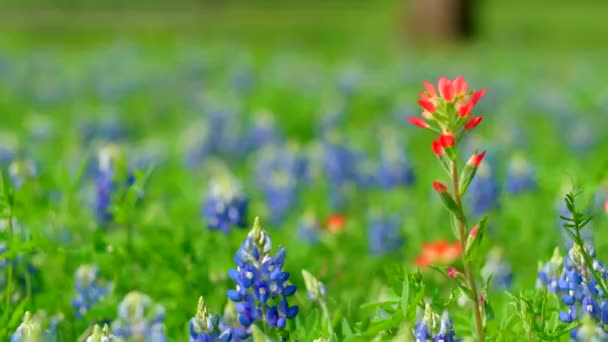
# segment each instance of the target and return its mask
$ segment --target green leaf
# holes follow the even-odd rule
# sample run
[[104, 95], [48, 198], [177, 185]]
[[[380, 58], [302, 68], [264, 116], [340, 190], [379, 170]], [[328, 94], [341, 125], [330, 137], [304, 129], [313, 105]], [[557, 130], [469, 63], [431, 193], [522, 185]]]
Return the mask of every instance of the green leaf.
[[397, 263], [393, 263], [385, 266], [384, 271], [386, 276], [386, 280], [389, 286], [393, 290], [396, 295], [400, 294], [402, 290], [402, 282], [405, 275], [405, 270], [403, 266]]
[[348, 337], [353, 335], [352, 329], [351, 329], [349, 324], [345, 317], [343, 318], [341, 322], [342, 335], [345, 337]]
[[401, 307], [404, 318], [405, 317], [407, 316], [407, 311], [409, 302], [409, 278], [407, 274], [405, 274], [403, 282], [401, 297]]
[[477, 232], [476, 236], [469, 235], [467, 239], [466, 249], [465, 254], [465, 258], [470, 261], [474, 258], [478, 249], [481, 244], [486, 228], [487, 230], [488, 217], [489, 216], [485, 216], [478, 225]]

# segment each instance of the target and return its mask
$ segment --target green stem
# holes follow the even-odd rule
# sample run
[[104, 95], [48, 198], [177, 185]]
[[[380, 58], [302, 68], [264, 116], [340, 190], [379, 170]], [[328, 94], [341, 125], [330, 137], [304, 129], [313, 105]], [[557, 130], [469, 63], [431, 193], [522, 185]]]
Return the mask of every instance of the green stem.
[[[8, 258], [7, 280], [6, 284], [5, 293], [6, 307], [7, 313], [11, 312], [12, 285], [13, 269], [13, 260]], [[13, 240], [13, 210], [12, 205], [9, 205], [9, 211], [7, 227], [8, 226], [7, 246], [7, 250], [10, 254], [12, 248], [13, 248], [12, 244]]]
[[326, 303], [325, 300], [320, 300], [320, 304], [324, 315], [326, 320], [328, 321], [328, 326], [329, 340], [333, 339], [334, 334], [333, 327], [333, 323], [331, 319], [329, 311]]
[[584, 244], [584, 240], [580, 233], [580, 228], [577, 221], [576, 233], [577, 240], [576, 242], [579, 246], [581, 248], [581, 252], [586, 265], [596, 281], [601, 287], [604, 294], [608, 293], [608, 290], [603, 280], [597, 273], [593, 268], [593, 262], [585, 249]]
[[460, 239], [465, 276], [473, 297], [474, 308], [474, 312], [477, 334], [480, 342], [484, 342], [484, 330], [480, 306], [479, 303], [479, 298], [470, 262], [466, 260], [466, 244], [467, 240], [466, 223], [459, 188], [458, 170], [456, 161], [453, 161], [451, 168], [451, 175], [455, 202], [463, 213], [462, 219], [458, 219], [458, 228]]

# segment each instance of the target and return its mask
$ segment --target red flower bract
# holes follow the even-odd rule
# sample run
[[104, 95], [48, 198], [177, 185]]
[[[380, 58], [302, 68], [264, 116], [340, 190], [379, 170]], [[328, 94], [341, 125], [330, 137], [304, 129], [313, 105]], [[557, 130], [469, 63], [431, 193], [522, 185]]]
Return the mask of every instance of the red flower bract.
[[424, 128], [428, 128], [429, 126], [429, 124], [421, 118], [410, 117], [406, 119], [411, 123], [419, 127]]
[[437, 155], [443, 155], [444, 151], [443, 152], [443, 148], [441, 145], [439, 141], [434, 141], [432, 142], [432, 146], [433, 152]]
[[472, 102], [468, 102], [468, 103], [463, 105], [459, 107], [458, 112], [459, 116], [461, 117], [465, 117], [469, 115], [472, 111], [473, 107], [474, 106]]
[[439, 92], [444, 99], [449, 102], [450, 101], [454, 100], [455, 96], [455, 91], [454, 86], [452, 81], [444, 77], [443, 77], [439, 79], [438, 84]]
[[460, 76], [453, 81], [454, 89], [455, 92], [457, 96], [464, 95], [466, 92], [468, 88], [468, 84], [464, 79], [464, 77]]
[[336, 214], [332, 214], [327, 220], [327, 230], [331, 233], [336, 233], [342, 230], [345, 224], [345, 217], [342, 215]]
[[436, 106], [431, 101], [419, 100], [418, 101], [418, 102], [422, 108], [431, 113], [435, 112], [436, 110]]
[[470, 119], [465, 125], [464, 128], [465, 130], [469, 130], [475, 128], [483, 119], [483, 117], [481, 116]]
[[453, 135], [449, 133], [445, 133], [447, 134], [442, 134], [439, 138], [439, 143], [440, 143], [442, 147], [447, 148], [451, 147], [455, 145], [455, 139]]
[[484, 96], [487, 90], [488, 89], [483, 89], [474, 93], [471, 98], [471, 103], [472, 101], [473, 105], [476, 105], [480, 99]]
[[468, 164], [476, 168], [477, 167], [480, 165], [484, 158], [486, 153], [486, 150], [479, 154], [480, 155], [475, 154], [472, 156], [471, 157], [467, 163]]
[[443, 264], [449, 264], [454, 262], [460, 257], [462, 248], [459, 242], [451, 243], [445, 240], [443, 240], [436, 242], [423, 244], [421, 255], [417, 257], [415, 261], [416, 265], [423, 267], [438, 263]]
[[435, 181], [432, 184], [435, 191], [439, 193], [448, 191], [447, 190], [447, 187], [443, 184], [439, 182]]
[[432, 98], [432, 97], [436, 97], [437, 95], [436, 91], [434, 87], [431, 83], [424, 81], [423, 80], [423, 84], [426, 90], [428, 95]]

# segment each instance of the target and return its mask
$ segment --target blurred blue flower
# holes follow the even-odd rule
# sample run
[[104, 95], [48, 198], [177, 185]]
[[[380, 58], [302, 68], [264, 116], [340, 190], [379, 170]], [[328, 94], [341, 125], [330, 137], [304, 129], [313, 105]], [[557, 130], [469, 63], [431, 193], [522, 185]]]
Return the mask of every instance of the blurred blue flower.
[[273, 113], [265, 110], [254, 113], [253, 121], [242, 143], [244, 145], [243, 148], [246, 152], [255, 151], [267, 145], [280, 143], [281, 137], [277, 127], [275, 117]]
[[258, 217], [256, 218], [252, 229], [234, 257], [237, 268], [229, 271], [229, 276], [236, 284], [236, 289], [227, 291], [228, 298], [236, 303], [236, 309], [241, 327], [240, 334], [248, 335], [251, 325], [259, 321], [263, 321], [271, 327], [284, 329], [288, 319], [294, 318], [299, 310], [297, 306], [289, 306], [287, 298], [295, 294], [296, 286], [288, 283], [289, 273], [283, 271], [283, 267], [286, 253], [282, 246], [274, 256], [270, 256], [271, 244], [270, 236], [261, 228]]
[[415, 181], [414, 171], [406, 156], [404, 149], [397, 143], [387, 143], [382, 147], [380, 163], [377, 173], [377, 178], [380, 185], [387, 189], [393, 188], [399, 186], [412, 186]]
[[485, 162], [480, 164], [476, 175], [469, 187], [466, 198], [471, 208], [473, 216], [481, 216], [489, 211], [499, 207], [499, 187], [494, 174], [488, 162]]
[[209, 313], [205, 305], [203, 297], [200, 297], [199, 300], [196, 314], [190, 321], [189, 325], [190, 335], [190, 342], [232, 342], [232, 332], [230, 328], [222, 329], [219, 321], [219, 317]]
[[103, 329], [98, 325], [97, 324], [93, 327], [93, 331], [92, 334], [84, 341], [87, 342], [113, 342], [118, 340], [111, 333], [109, 329], [108, 325], [104, 325]]
[[35, 164], [30, 160], [13, 160], [9, 167], [9, 175], [14, 187], [19, 188], [23, 186], [28, 180], [36, 177], [38, 172]]
[[213, 180], [209, 187], [207, 197], [203, 209], [203, 214], [207, 221], [208, 228], [212, 230], [220, 230], [227, 234], [233, 226], [241, 228], [246, 227], [246, 217], [249, 199], [244, 194], [240, 183], [226, 174]]
[[508, 167], [506, 183], [506, 190], [511, 194], [515, 195], [523, 192], [537, 190], [537, 183], [535, 171], [532, 165], [522, 157], [515, 157], [511, 159]]
[[113, 197], [117, 192], [124, 191], [130, 186], [134, 184], [135, 180], [134, 176], [131, 172], [127, 170], [126, 161], [123, 151], [117, 145], [108, 145], [100, 150], [98, 160], [98, 168], [95, 181], [96, 187], [95, 213], [100, 224], [104, 225], [110, 223], [114, 217], [111, 209]]
[[512, 285], [513, 274], [510, 263], [505, 259], [502, 251], [498, 248], [493, 248], [488, 254], [484, 265], [481, 270], [481, 274], [484, 279], [489, 279], [490, 275], [492, 278], [491, 286], [497, 290], [509, 290]]
[[447, 342], [456, 342], [461, 340], [455, 338], [455, 330], [451, 319], [447, 311], [444, 311], [441, 317], [432, 311], [430, 304], [427, 304], [422, 317], [416, 323], [414, 333], [415, 342], [425, 342], [429, 341], [440, 342], [440, 341]]
[[321, 226], [314, 213], [312, 212], [306, 212], [300, 219], [298, 225], [298, 238], [303, 240], [312, 245], [319, 243], [321, 231]]
[[75, 273], [75, 283], [74, 287], [77, 295], [72, 299], [72, 305], [76, 311], [76, 315], [79, 319], [84, 316], [92, 306], [96, 304], [112, 291], [112, 284], [104, 280], [99, 277], [99, 268], [95, 265], [90, 265], [86, 264], [80, 266]]
[[403, 235], [400, 230], [400, 224], [401, 222], [398, 216], [383, 216], [375, 214], [370, 214], [368, 218], [368, 239], [371, 252], [376, 255], [387, 254], [400, 251], [404, 243]]
[[256, 177], [256, 182], [264, 195], [266, 203], [269, 209], [270, 219], [272, 224], [279, 224], [293, 207], [296, 203], [301, 186], [306, 182], [306, 160], [296, 153], [293, 148], [285, 147], [268, 146], [261, 150], [256, 160], [257, 162], [255, 173]]
[[154, 303], [150, 297], [142, 293], [136, 291], [132, 291], [125, 296], [118, 306], [118, 318], [112, 324], [112, 332], [117, 338], [124, 339], [132, 339], [136, 341], [162, 342], [166, 342], [164, 321], [165, 317], [165, 309], [160, 305]]

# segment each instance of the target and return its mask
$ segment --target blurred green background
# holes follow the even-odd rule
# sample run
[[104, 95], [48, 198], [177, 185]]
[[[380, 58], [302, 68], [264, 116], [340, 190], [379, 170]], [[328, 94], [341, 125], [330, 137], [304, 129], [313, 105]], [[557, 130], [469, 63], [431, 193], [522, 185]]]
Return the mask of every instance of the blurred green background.
[[[332, 52], [347, 49], [388, 49], [408, 47], [403, 28], [407, 20], [410, 1], [382, 0], [283, 1], [269, 0], [230, 1], [158, 0], [144, 1], [54, 0], [2, 0], [0, 4], [0, 29], [4, 38], [19, 43], [49, 39], [55, 44], [59, 40], [82, 43], [91, 43], [103, 39], [137, 35], [139, 39], [157, 40], [163, 38], [179, 39], [184, 38], [231, 40], [240, 44], [250, 44], [257, 49], [286, 45], [324, 47], [321, 52]], [[608, 35], [608, 2], [599, 0], [563, 1], [537, 0], [533, 1], [521, 0], [506, 1], [496, 0], [481, 0], [476, 2], [479, 28], [475, 44], [511, 53], [531, 50], [552, 58], [581, 54], [600, 55], [607, 49], [603, 39]], [[498, 51], [483, 51], [492, 54]]]

